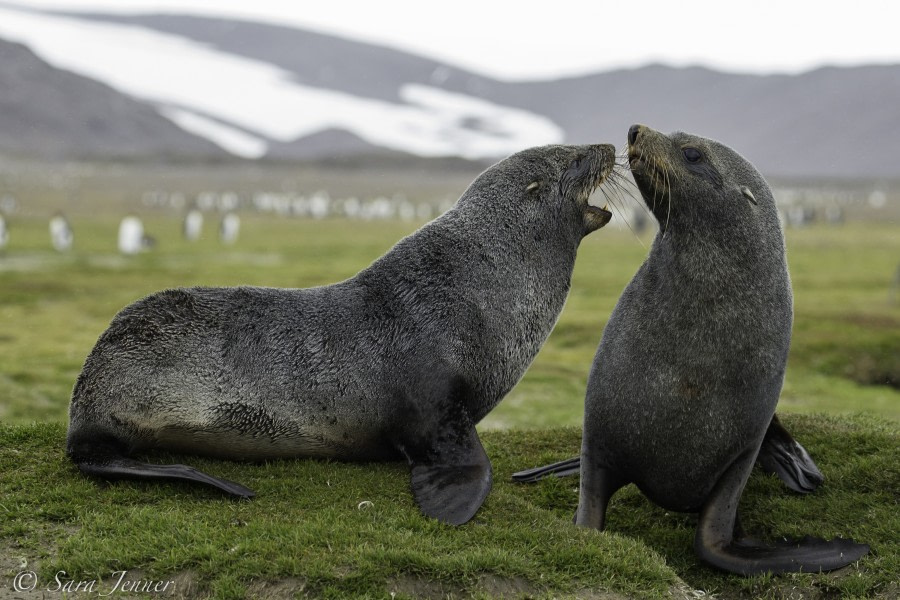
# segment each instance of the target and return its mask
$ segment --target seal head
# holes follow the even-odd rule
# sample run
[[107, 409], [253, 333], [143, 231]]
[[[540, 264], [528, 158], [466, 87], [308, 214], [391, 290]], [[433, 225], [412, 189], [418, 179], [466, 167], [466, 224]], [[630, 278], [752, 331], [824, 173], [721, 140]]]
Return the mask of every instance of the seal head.
[[[646, 204], [656, 218], [663, 233], [673, 226], [697, 229], [697, 223], [715, 222], [740, 231], [757, 222], [763, 227], [771, 227], [773, 217], [777, 223], [777, 215], [774, 198], [768, 185], [758, 171], [734, 150], [716, 141], [680, 132], [664, 135], [643, 125], [633, 125], [628, 132], [628, 159], [634, 179]], [[680, 203], [677, 207], [672, 206], [672, 201]]]

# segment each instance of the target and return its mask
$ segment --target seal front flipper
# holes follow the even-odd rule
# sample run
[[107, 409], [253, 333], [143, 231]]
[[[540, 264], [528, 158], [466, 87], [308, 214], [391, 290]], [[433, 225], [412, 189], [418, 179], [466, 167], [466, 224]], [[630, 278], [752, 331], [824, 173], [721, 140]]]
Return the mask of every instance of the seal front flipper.
[[492, 486], [492, 467], [473, 426], [468, 431], [457, 435], [440, 435], [429, 448], [417, 452], [404, 449], [411, 465], [411, 487], [416, 502], [424, 514], [452, 525], [462, 525], [471, 519], [483, 503]]
[[605, 526], [606, 511], [609, 501], [613, 494], [627, 483], [623, 477], [611, 469], [597, 466], [595, 457], [588, 456], [581, 474], [579, 493], [579, 501], [574, 521], [577, 526], [593, 528], [602, 531]]
[[824, 480], [824, 476], [819, 470], [814, 462], [805, 449], [787, 431], [780, 423], [776, 415], [774, 415], [763, 440], [757, 460], [762, 469], [767, 473], [775, 473], [791, 489], [800, 493], [809, 493], [815, 490]]
[[580, 457], [573, 457], [568, 459], [547, 465], [512, 473], [512, 480], [517, 483], [533, 483], [551, 475], [558, 477], [563, 477], [576, 474], [580, 471]]
[[695, 551], [702, 560], [713, 566], [726, 571], [746, 576], [769, 573], [829, 571], [843, 567], [859, 559], [869, 551], [868, 545], [841, 538], [828, 541], [808, 536], [800, 540], [773, 545], [766, 545], [734, 532], [740, 530], [737, 519], [737, 505], [753, 462], [744, 456], [732, 464], [718, 481], [701, 509], [694, 544]]

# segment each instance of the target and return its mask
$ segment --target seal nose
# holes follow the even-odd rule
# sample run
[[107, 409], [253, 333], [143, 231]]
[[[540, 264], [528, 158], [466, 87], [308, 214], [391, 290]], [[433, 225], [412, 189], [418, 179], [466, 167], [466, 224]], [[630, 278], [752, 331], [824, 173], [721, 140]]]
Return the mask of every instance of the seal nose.
[[628, 132], [628, 141], [629, 145], [633, 145], [636, 141], [641, 130], [642, 126], [638, 124], [633, 124], [630, 128]]

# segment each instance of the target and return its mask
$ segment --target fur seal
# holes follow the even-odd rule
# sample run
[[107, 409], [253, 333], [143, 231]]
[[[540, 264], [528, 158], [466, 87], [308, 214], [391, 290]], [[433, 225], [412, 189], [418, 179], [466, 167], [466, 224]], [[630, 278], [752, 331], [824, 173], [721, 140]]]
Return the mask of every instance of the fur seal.
[[625, 484], [634, 483], [652, 501], [669, 510], [700, 513], [694, 546], [699, 558], [720, 569], [744, 575], [836, 569], [859, 559], [869, 548], [848, 539], [823, 540], [809, 537], [789, 545], [767, 546], [745, 537], [738, 524], [737, 505], [755, 460], [802, 488], [809, 473], [817, 486], [815, 465], [773, 416], [783, 382], [792, 325], [792, 297], [782, 233], [773, 196], [765, 180], [747, 160], [719, 142], [679, 132], [667, 136], [639, 124], [628, 132], [628, 157], [636, 184], [660, 227], [648, 257], [621, 296], [607, 324], [587, 384], [580, 470], [581, 476], [576, 524], [603, 530], [608, 499]]
[[72, 395], [66, 452], [83, 473], [108, 479], [135, 478], [192, 481], [211, 485], [236, 496], [251, 497], [252, 490], [182, 465], [152, 465], [129, 457], [134, 453], [155, 448], [239, 460], [310, 457], [350, 460], [407, 460], [411, 468], [411, 488], [423, 513], [452, 525], [469, 521], [492, 487], [492, 469], [474, 426], [498, 404], [525, 372], [552, 329], [566, 300], [579, 241], [611, 220], [611, 212], [588, 204], [588, 196], [612, 173], [616, 153], [611, 145], [571, 146], [554, 145], [524, 150], [496, 164], [477, 177], [453, 208], [401, 241], [366, 269], [347, 281], [310, 289], [244, 287], [175, 289], [155, 293], [121, 310], [87, 358]]

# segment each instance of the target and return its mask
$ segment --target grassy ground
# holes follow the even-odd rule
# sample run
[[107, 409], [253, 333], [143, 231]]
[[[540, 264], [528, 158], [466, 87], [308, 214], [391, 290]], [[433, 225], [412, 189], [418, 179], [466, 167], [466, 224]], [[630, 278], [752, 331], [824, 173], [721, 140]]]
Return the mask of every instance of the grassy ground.
[[742, 579], [720, 575], [697, 564], [690, 547], [694, 518], [656, 510], [631, 488], [615, 496], [608, 535], [579, 531], [569, 524], [577, 499], [575, 478], [522, 488], [506, 482], [512, 470], [570, 456], [577, 452], [584, 383], [602, 328], [618, 296], [647, 252], [631, 233], [605, 229], [587, 238], [580, 252], [569, 302], [552, 336], [521, 383], [480, 426], [495, 467], [496, 488], [474, 523], [455, 530], [419, 517], [407, 490], [407, 472], [401, 465], [351, 465], [293, 461], [256, 466], [189, 459], [191, 463], [253, 487], [260, 493], [253, 502], [237, 503], [189, 487], [130, 484], [99, 486], [79, 476], [62, 454], [67, 401], [83, 359], [117, 310], [140, 296], [168, 286], [249, 284], [304, 287], [332, 282], [353, 275], [414, 228], [413, 224], [286, 220], [246, 216], [239, 245], [224, 251], [212, 237], [190, 244], [180, 239], [178, 220], [150, 214], [144, 222], [160, 243], [156, 251], [129, 259], [115, 254], [116, 219], [102, 215], [75, 216], [76, 251], [62, 257], [47, 249], [46, 220], [15, 219], [13, 244], [0, 257], [0, 422], [0, 599], [15, 573], [33, 569], [47, 583], [60, 568], [81, 581], [127, 569], [131, 575], [177, 580], [179, 589], [220, 597], [271, 596], [301, 589], [313, 596], [361, 597], [469, 595], [622, 597], [684, 596], [703, 589], [724, 598], [897, 597], [900, 560], [898, 545], [900, 377], [900, 299], [889, 300], [900, 254], [900, 234], [894, 224], [869, 224], [788, 232], [789, 258], [795, 293], [795, 329], [780, 413], [826, 413], [832, 416], [792, 416], [787, 424], [809, 449], [827, 476], [826, 487], [809, 497], [793, 496], [774, 479], [755, 474], [745, 498], [747, 528], [766, 537], [784, 534], [850, 535], [872, 544], [874, 552], [852, 569], [833, 575]]
[[[115, 219], [83, 217], [75, 222], [77, 251], [63, 257], [49, 250], [44, 220], [16, 221], [15, 242], [0, 259], [0, 418], [5, 422], [64, 421], [71, 387], [85, 357], [116, 311], [130, 302], [157, 289], [180, 286], [245, 284], [302, 287], [331, 283], [353, 275], [413, 229], [415, 224], [288, 220], [245, 216], [242, 237], [236, 247], [223, 250], [213, 237], [191, 244], [180, 239], [180, 224], [175, 218], [147, 218], [145, 227], [159, 239], [158, 250], [129, 259], [115, 254]], [[895, 226], [867, 224], [836, 228], [819, 228], [788, 232], [789, 258], [795, 293], [795, 326], [786, 384], [781, 403], [781, 411], [842, 413], [871, 412], [900, 420], [900, 295], [892, 302], [888, 299], [900, 256], [900, 234]], [[580, 424], [584, 382], [604, 325], [619, 295], [647, 252], [633, 234], [608, 228], [587, 237], [578, 256], [570, 299], [551, 337], [522, 381], [481, 426], [485, 428], [539, 428]]]
[[[702, 591], [720, 598], [897, 598], [900, 555], [898, 500], [900, 452], [896, 424], [867, 417], [789, 416], [787, 424], [814, 454], [827, 477], [824, 487], [808, 497], [789, 493], [776, 478], [755, 471], [742, 502], [745, 526], [756, 535], [772, 539], [782, 535], [850, 536], [871, 544], [872, 553], [851, 567], [834, 573], [745, 578], [724, 575], [700, 565], [690, 549], [696, 516], [668, 513], [650, 504], [632, 486], [618, 493], [612, 502], [607, 533], [580, 530], [570, 523], [577, 500], [577, 477], [526, 486], [510, 483], [509, 476], [516, 468], [568, 456], [579, 443], [580, 432], [575, 428], [532, 431], [486, 432], [484, 442], [495, 468], [495, 488], [474, 521], [458, 529], [421, 517], [409, 495], [407, 468], [398, 464], [353, 465], [311, 461], [279, 461], [257, 466], [191, 458], [192, 465], [251, 486], [259, 495], [252, 501], [230, 501], [211, 491], [181, 485], [122, 482], [102, 485], [79, 475], [63, 453], [63, 425], [0, 426], [0, 598], [20, 571], [34, 571], [42, 589], [56, 589], [54, 575], [63, 570], [75, 583], [97, 579], [97, 589], [107, 593], [124, 570], [128, 580], [173, 581], [178, 594], [224, 598], [309, 596], [314, 597], [472, 597], [695, 598]], [[175, 457], [159, 455], [156, 460], [173, 461]]]

